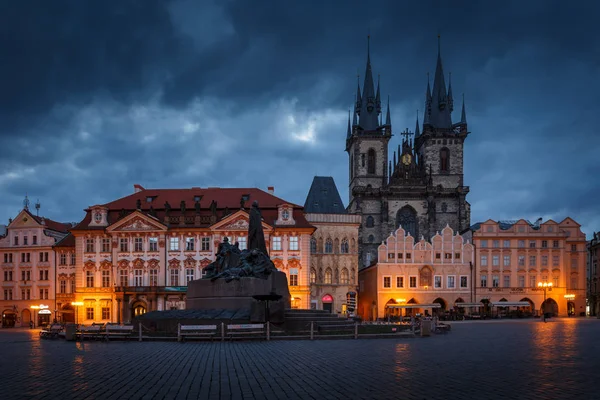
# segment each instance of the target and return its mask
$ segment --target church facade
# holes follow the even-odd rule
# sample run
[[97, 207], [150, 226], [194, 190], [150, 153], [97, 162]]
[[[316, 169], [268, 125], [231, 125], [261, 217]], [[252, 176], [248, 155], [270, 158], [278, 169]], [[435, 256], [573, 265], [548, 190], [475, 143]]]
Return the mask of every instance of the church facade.
[[464, 185], [463, 156], [464, 143], [468, 135], [465, 106], [463, 101], [460, 120], [453, 122], [454, 100], [451, 83], [446, 86], [439, 46], [433, 89], [427, 84], [423, 122], [421, 127], [418, 116], [414, 132], [405, 131], [401, 133], [402, 139], [397, 149], [390, 150], [390, 142], [393, 136], [389, 100], [384, 121], [383, 117], [380, 85], [375, 88], [369, 51], [367, 58], [366, 72], [362, 90], [358, 84], [352, 119], [349, 115], [345, 150], [349, 156], [349, 212], [362, 214], [362, 220], [359, 235], [360, 263], [362, 268], [377, 262], [377, 248], [388, 235], [400, 227], [417, 241], [424, 239], [429, 240], [448, 225], [453, 231], [462, 232], [470, 226], [470, 206], [466, 199], [470, 187]]

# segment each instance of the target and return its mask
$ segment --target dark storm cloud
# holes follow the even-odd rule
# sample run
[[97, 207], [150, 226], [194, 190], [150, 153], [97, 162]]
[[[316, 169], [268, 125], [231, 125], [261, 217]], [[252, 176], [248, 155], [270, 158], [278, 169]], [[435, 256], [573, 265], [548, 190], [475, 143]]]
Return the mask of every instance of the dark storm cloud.
[[589, 231], [600, 228], [595, 199], [600, 196], [597, 174], [600, 139], [595, 132], [596, 97], [600, 90], [599, 34], [593, 28], [599, 7], [593, 2], [528, 1], [495, 3], [484, 1], [433, 2], [237, 1], [122, 1], [111, 3], [93, 1], [13, 2], [3, 7], [0, 46], [6, 61], [0, 64], [0, 143], [0, 221], [15, 215], [25, 192], [42, 198], [47, 216], [76, 221], [82, 208], [130, 193], [133, 182], [149, 187], [206, 186], [276, 186], [277, 194], [302, 205], [313, 175], [333, 175], [347, 203], [347, 157], [343, 152], [347, 110], [353, 101], [357, 72], [363, 76], [366, 58], [366, 33], [371, 32], [371, 57], [375, 74], [381, 74], [382, 96], [391, 95], [393, 130], [413, 129], [416, 110], [423, 108], [427, 72], [434, 73], [438, 31], [441, 35], [445, 73], [451, 72], [455, 100], [464, 92], [470, 131], [465, 154], [466, 184], [471, 185], [472, 221], [494, 218], [574, 217]]

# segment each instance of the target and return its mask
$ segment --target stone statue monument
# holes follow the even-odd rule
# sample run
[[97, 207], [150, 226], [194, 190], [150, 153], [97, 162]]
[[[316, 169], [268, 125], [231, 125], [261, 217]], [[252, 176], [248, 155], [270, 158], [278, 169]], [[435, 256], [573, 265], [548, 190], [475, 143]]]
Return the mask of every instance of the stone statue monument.
[[238, 280], [242, 277], [252, 277], [266, 279], [272, 272], [277, 271], [267, 252], [262, 225], [262, 219], [258, 203], [255, 201], [252, 206], [249, 218], [248, 241], [248, 249], [240, 250], [238, 246], [230, 244], [227, 237], [219, 244], [216, 260], [205, 268], [206, 274], [203, 279], [209, 279], [212, 281], [223, 278], [227, 282], [234, 280]]

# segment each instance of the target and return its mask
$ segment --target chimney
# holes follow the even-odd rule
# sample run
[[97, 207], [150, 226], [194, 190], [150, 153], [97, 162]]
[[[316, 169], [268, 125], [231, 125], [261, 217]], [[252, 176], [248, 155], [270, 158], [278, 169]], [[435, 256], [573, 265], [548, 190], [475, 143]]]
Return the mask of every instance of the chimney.
[[268, 189], [268, 193], [271, 193], [269, 194], [274, 195], [274, 187], [272, 186], [270, 186], [266, 189]]
[[142, 186], [138, 184], [134, 184], [134, 193], [137, 193], [141, 191], [146, 190]]

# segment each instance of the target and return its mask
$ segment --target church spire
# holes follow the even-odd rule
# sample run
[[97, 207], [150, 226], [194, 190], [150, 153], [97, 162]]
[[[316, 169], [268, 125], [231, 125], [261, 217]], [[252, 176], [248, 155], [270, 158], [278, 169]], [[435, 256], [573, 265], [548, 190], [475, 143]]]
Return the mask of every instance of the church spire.
[[351, 127], [350, 112], [351, 112], [349, 108], [348, 113], [348, 118], [347, 135], [347, 140], [351, 138]]
[[431, 100], [431, 109], [429, 123], [430, 124], [437, 128], [443, 128], [450, 129], [452, 125], [450, 113], [450, 108], [448, 105], [448, 98], [447, 94], [442, 63], [440, 44], [440, 37], [438, 34], [438, 54]]
[[366, 131], [371, 131], [376, 130], [379, 124], [378, 117], [380, 110], [380, 106], [378, 107], [376, 94], [374, 84], [370, 59], [370, 36], [368, 36], [368, 45], [366, 70], [361, 99], [361, 104], [359, 116], [359, 125]]
[[360, 76], [361, 75], [357, 74], [357, 90], [355, 102], [355, 114], [361, 113], [360, 112], [361, 104], [362, 103], [361, 98], [360, 88], [360, 84], [359, 79], [360, 81]]
[[416, 125], [415, 132], [415, 137], [416, 139], [419, 135], [420, 137], [419, 117], [418, 119], [418, 109], [417, 111]]
[[432, 99], [430, 85], [429, 73], [427, 73], [427, 81], [426, 98], [424, 116], [424, 124], [429, 124], [431, 111], [431, 97]]
[[380, 75], [378, 75], [378, 81], [376, 95], [376, 99], [375, 101], [378, 114], [382, 113], [381, 112], [381, 105], [380, 86]]
[[451, 82], [451, 73], [449, 73], [449, 81], [448, 88], [447, 101], [449, 112], [452, 113], [453, 111], [453, 100]]
[[462, 99], [462, 106], [461, 119], [460, 123], [463, 124], [467, 124], [465, 106], [464, 94], [463, 92]]
[[390, 98], [388, 94], [388, 100], [387, 107], [386, 118], [385, 125], [390, 126], [391, 126], [391, 122], [390, 105]]

